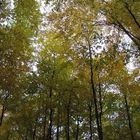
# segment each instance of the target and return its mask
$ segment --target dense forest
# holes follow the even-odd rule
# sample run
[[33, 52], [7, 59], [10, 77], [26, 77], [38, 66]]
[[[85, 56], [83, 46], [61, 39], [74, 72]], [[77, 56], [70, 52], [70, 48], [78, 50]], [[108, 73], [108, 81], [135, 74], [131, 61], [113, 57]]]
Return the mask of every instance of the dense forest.
[[0, 0], [0, 140], [140, 140], [140, 0]]

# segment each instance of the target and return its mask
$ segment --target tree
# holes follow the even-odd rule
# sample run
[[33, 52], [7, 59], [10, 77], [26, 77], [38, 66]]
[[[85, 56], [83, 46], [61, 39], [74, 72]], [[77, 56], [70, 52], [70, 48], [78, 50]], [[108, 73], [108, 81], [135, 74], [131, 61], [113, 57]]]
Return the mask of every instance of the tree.
[[[17, 139], [24, 140], [42, 140], [65, 139], [70, 140], [75, 139], [86, 140], [84, 139], [94, 140], [109, 140], [130, 139], [135, 140], [140, 139], [140, 100], [139, 96], [140, 92], [139, 77], [139, 61], [135, 52], [136, 50], [135, 45], [131, 42], [127, 40], [123, 31], [118, 24], [118, 20], [138, 43], [138, 30], [137, 7], [133, 2], [126, 2], [122, 0], [118, 1], [115, 0], [107, 1], [76, 0], [72, 1], [51, 1], [49, 4], [49, 14], [47, 9], [45, 12], [46, 5], [44, 1], [40, 3], [34, 0], [24, 1], [16, 1], [3, 2], [1, 11], [0, 46], [0, 115], [0, 139], [4, 140], [8, 139], [13, 140]], [[42, 10], [43, 16], [39, 15]], [[116, 5], [116, 9], [112, 8]], [[10, 2], [13, 5], [10, 7]], [[128, 24], [133, 22], [133, 25]]]
[[[32, 1], [28, 1], [36, 8], [31, 10], [31, 4], [26, 7], [27, 3], [24, 1], [22, 1], [22, 8], [18, 1], [13, 1], [14, 7], [15, 8], [9, 7], [11, 1], [6, 3], [7, 2], [1, 2], [2, 11], [1, 20], [1, 25], [2, 25], [0, 29], [1, 39], [0, 46], [0, 66], [1, 64], [0, 73], [0, 77], [1, 101], [2, 109], [1, 114], [0, 125], [2, 125], [4, 114], [7, 109], [8, 102], [7, 100], [12, 97], [14, 92], [20, 88], [18, 84], [20, 76], [25, 73], [29, 70], [29, 61], [31, 57], [33, 49], [34, 48], [30, 46], [31, 40], [30, 38], [33, 37], [36, 30], [39, 22], [39, 18], [40, 14], [37, 8], [38, 8], [37, 4], [36, 2], [31, 0]], [[30, 14], [27, 12], [32, 11]], [[6, 7], [5, 11], [4, 7]]]

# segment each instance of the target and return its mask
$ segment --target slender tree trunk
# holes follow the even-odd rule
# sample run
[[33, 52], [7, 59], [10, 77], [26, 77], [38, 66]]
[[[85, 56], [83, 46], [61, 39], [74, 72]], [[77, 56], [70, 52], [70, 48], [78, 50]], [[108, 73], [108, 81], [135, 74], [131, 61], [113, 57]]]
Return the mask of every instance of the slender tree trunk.
[[70, 125], [70, 109], [68, 104], [67, 113], [67, 118], [66, 131], [66, 140], [70, 140], [70, 129], [69, 131]]
[[69, 99], [67, 107], [67, 117], [66, 130], [66, 140], [70, 140], [70, 109], [71, 97], [71, 93], [69, 96]]
[[45, 114], [44, 118], [43, 131], [43, 140], [46, 140], [46, 125], [47, 113], [47, 103], [45, 106], [44, 116]]
[[[51, 83], [49, 91], [49, 104], [50, 108], [49, 113], [49, 124], [48, 133], [47, 140], [52, 140], [53, 139], [52, 135], [52, 131], [53, 119], [53, 113], [52, 102], [53, 90], [53, 86], [52, 88], [53, 83], [52, 83]], [[55, 66], [51, 76], [51, 81], [53, 82], [55, 73]], [[54, 60], [55, 62], [55, 58], [54, 56]]]
[[103, 139], [101, 130], [100, 125], [99, 117], [98, 106], [97, 93], [96, 92], [94, 83], [93, 78], [93, 66], [92, 53], [91, 46], [89, 40], [87, 39], [89, 49], [89, 53], [90, 65], [90, 77], [92, 90], [94, 103], [95, 109], [95, 115], [97, 127], [98, 134], [99, 140], [102, 140]]
[[53, 119], [53, 115], [52, 102], [52, 88], [50, 88], [50, 108], [49, 119], [49, 123], [48, 136], [48, 140], [52, 140], [52, 129]]
[[27, 128], [25, 136], [25, 140], [28, 140], [28, 130]]
[[77, 114], [77, 122], [76, 135], [76, 140], [80, 139], [79, 138], [79, 116]]
[[6, 110], [6, 108], [3, 104], [2, 107], [2, 108], [0, 120], [0, 126], [2, 126], [3, 118], [4, 118], [4, 114]]
[[102, 132], [100, 132], [102, 136], [102, 140], [103, 139], [103, 135], [102, 124], [102, 98], [101, 89], [101, 85], [99, 81], [99, 99], [100, 111], [99, 115], [100, 127], [100, 131]]
[[5, 104], [10, 94], [10, 93], [9, 91], [6, 95], [5, 99], [4, 97], [4, 102], [2, 106], [1, 114], [0, 119], [0, 127], [1, 127], [3, 122], [4, 116], [6, 109], [6, 105]]
[[[123, 26], [123, 24], [119, 21], [114, 16], [112, 16], [111, 12], [110, 15], [113, 19], [116, 20], [116, 23], [112, 23], [120, 28], [119, 29], [120, 29], [124, 32], [129, 36], [129, 38], [134, 42], [135, 45], [137, 46], [138, 50], [140, 52], [140, 38], [131, 33], [133, 33], [126, 29], [128, 29]], [[137, 25], [137, 21], [135, 21]], [[138, 26], [139, 26], [139, 23]], [[128, 9], [127, 9], [128, 10]], [[130, 12], [130, 11], [129, 12]], [[131, 13], [132, 14], [132, 13]], [[132, 15], [131, 15], [132, 16]], [[134, 18], [134, 17], [133, 17]], [[135, 19], [134, 20], [135, 20]]]
[[59, 112], [60, 113], [58, 109], [58, 114], [57, 123], [57, 129], [56, 136], [56, 140], [59, 140], [59, 135], [60, 123], [60, 116]]
[[130, 32], [118, 21], [117, 20], [117, 24], [119, 27], [120, 28], [126, 33], [135, 44], [136, 45], [137, 45], [139, 52], [140, 50], [140, 42], [139, 44], [140, 39], [139, 38], [135, 36]]
[[33, 132], [33, 140], [35, 140], [36, 134], [36, 124]]
[[46, 114], [44, 118], [43, 131], [43, 140], [47, 139], [46, 138]]
[[140, 28], [140, 25], [138, 21], [132, 11], [129, 7], [128, 3], [126, 1], [125, 3], [125, 7], [131, 16], [138, 27]]
[[89, 106], [89, 120], [90, 132], [90, 140], [94, 139], [93, 138], [92, 127], [92, 107], [90, 103]]
[[48, 140], [52, 140], [52, 130], [53, 118], [53, 111], [54, 110], [50, 109], [50, 113], [49, 118], [50, 121], [49, 126], [48, 136]]
[[127, 99], [127, 95], [125, 94], [124, 93], [124, 98], [126, 111], [127, 115], [128, 123], [129, 128], [131, 137], [132, 140], [136, 140], [134, 138], [133, 130], [131, 122], [130, 112], [128, 103]]
[[[56, 140], [59, 140], [59, 136], [60, 134], [59, 133], [60, 129], [59, 131], [60, 127], [60, 100], [59, 98], [58, 104], [57, 117], [58, 115], [57, 120], [57, 129], [56, 136]], [[59, 92], [59, 96], [60, 98], [60, 94]]]
[[36, 134], [37, 121], [37, 118], [35, 121], [35, 124], [33, 132], [33, 140], [35, 140]]

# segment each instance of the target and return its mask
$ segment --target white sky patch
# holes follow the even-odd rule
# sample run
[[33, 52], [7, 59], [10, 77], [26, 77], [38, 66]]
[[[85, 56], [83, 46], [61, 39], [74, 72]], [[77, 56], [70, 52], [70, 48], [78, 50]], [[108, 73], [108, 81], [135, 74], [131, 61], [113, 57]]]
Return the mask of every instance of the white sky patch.
[[14, 9], [14, 0], [11, 0], [10, 7], [11, 5], [11, 9]]
[[131, 72], [136, 68], [134, 64], [133, 58], [130, 58], [130, 62], [126, 65], [126, 69], [127, 68], [129, 72]]
[[43, 14], [50, 13], [51, 12], [53, 7], [51, 1], [50, 3], [46, 3], [46, 0], [36, 0], [39, 2], [40, 6], [40, 12]]

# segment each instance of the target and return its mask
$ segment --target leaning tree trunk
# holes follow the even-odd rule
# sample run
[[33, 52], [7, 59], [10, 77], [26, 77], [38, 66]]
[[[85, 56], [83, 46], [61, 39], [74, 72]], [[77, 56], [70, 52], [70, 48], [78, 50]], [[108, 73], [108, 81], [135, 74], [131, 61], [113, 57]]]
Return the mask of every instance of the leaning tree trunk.
[[3, 118], [4, 118], [4, 114], [6, 110], [6, 108], [3, 104], [2, 108], [0, 120], [0, 126], [2, 126]]
[[6, 109], [6, 102], [10, 94], [9, 95], [9, 91], [8, 93], [4, 99], [4, 104], [3, 102], [2, 109], [0, 119], [0, 127], [1, 127], [3, 122], [4, 116]]

